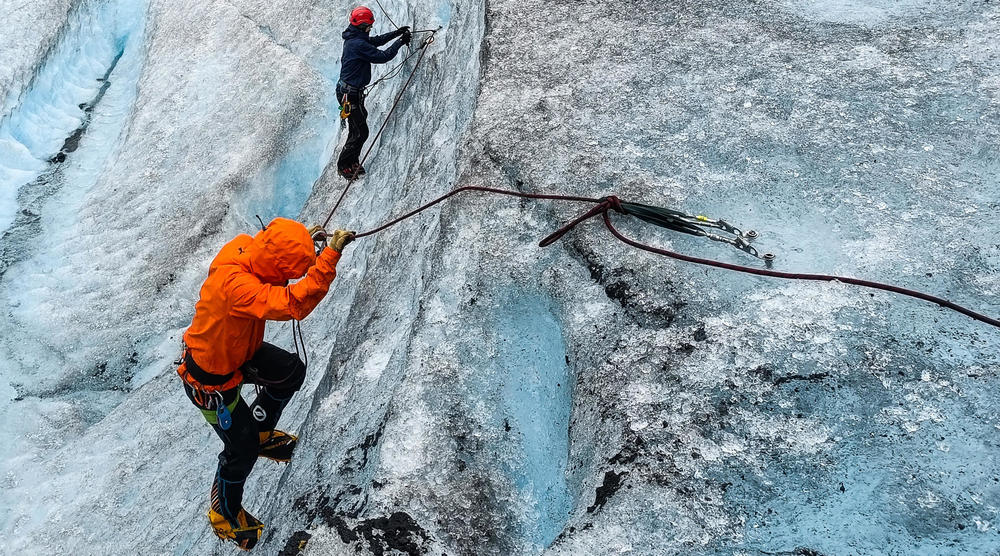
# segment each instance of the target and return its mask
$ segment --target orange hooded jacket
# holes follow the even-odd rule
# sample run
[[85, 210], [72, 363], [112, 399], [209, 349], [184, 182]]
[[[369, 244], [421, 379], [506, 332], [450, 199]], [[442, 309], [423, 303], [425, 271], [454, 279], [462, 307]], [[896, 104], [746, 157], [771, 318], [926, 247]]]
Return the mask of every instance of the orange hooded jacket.
[[[303, 224], [283, 218], [276, 218], [263, 230], [252, 237], [243, 233], [225, 245], [211, 263], [208, 276], [201, 289], [193, 320], [183, 337], [189, 355], [202, 370], [213, 375], [234, 375], [222, 385], [200, 385], [186, 370], [186, 364], [182, 363], [177, 371], [185, 381], [205, 391], [227, 390], [236, 387], [244, 380], [240, 368], [262, 345], [266, 320], [302, 319], [314, 309], [326, 294], [335, 276], [340, 254], [327, 246], [317, 258], [312, 239]], [[305, 274], [305, 278], [288, 286], [288, 280], [299, 278]]]

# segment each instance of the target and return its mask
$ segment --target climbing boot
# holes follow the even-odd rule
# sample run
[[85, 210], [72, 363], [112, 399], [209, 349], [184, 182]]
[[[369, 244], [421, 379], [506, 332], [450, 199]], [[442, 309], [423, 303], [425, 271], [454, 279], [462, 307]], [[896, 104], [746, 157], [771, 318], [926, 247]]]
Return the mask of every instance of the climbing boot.
[[290, 461], [293, 451], [297, 444], [297, 436], [278, 430], [259, 432], [259, 447], [258, 456], [265, 457], [280, 462], [286, 462]]
[[363, 166], [359, 163], [354, 163], [353, 165], [339, 169], [340, 174], [347, 180], [354, 180], [359, 178], [364, 175], [366, 172]]
[[244, 550], [250, 550], [255, 546], [261, 535], [263, 524], [241, 507], [233, 524], [213, 508], [209, 510], [208, 517], [214, 532], [220, 539], [231, 540], [240, 548]]
[[346, 167], [341, 169], [340, 167], [339, 172], [341, 176], [350, 181], [356, 179], [355, 170], [353, 167]]

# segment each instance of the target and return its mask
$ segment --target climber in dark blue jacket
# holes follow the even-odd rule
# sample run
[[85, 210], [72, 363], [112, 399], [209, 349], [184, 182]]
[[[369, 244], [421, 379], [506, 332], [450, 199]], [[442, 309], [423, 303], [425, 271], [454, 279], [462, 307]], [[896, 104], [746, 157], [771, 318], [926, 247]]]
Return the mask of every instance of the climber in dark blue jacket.
[[[341, 66], [341, 72], [336, 91], [342, 106], [348, 114], [347, 119], [349, 128], [348, 137], [338, 160], [338, 169], [342, 176], [350, 180], [355, 179], [365, 173], [359, 159], [363, 146], [369, 135], [369, 129], [367, 123], [367, 111], [364, 105], [364, 88], [371, 82], [371, 63], [385, 63], [393, 59], [403, 45], [408, 45], [411, 38], [409, 27], [405, 26], [386, 34], [374, 36], [368, 36], [374, 23], [374, 15], [368, 7], [360, 6], [352, 11], [350, 18], [350, 26], [343, 32], [344, 44]], [[384, 51], [377, 48], [397, 37], [401, 38]]]

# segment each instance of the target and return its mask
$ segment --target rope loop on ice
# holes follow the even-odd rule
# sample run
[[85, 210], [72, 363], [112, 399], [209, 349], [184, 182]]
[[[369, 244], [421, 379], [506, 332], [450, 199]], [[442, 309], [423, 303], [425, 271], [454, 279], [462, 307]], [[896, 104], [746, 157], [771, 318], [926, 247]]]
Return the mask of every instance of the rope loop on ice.
[[[737, 239], [725, 241], [743, 250], [737, 243], [751, 234], [745, 234], [723, 221], [715, 221], [702, 216], [694, 216], [666, 209], [622, 201], [616, 196], [593, 198], [566, 195], [527, 193], [519, 191], [477, 186], [465, 186], [453, 190], [405, 214], [389, 221], [371, 230], [356, 234], [356, 238], [366, 237], [388, 229], [460, 193], [474, 191], [537, 200], [549, 200], [592, 204], [591, 208], [540, 241], [539, 247], [550, 246], [579, 224], [600, 215], [605, 226], [614, 237], [627, 245], [648, 252], [686, 262], [743, 273], [780, 279], [837, 282], [890, 292], [934, 303], [944, 308], [958, 312], [983, 323], [1000, 328], [1000, 321], [937, 296], [895, 285], [845, 276], [775, 271], [769, 268], [757, 268], [687, 255], [643, 243], [626, 237], [614, 226], [609, 213], [614, 212], [634, 216], [644, 221], [672, 229], [674, 224], [690, 225], [692, 221], [701, 222], [706, 226], [724, 229], [734, 234]], [[679, 218], [675, 221], [670, 219], [654, 222], [649, 217], [649, 210]], [[769, 267], [774, 255], [766, 254], [761, 257]], [[692, 230], [684, 229], [685, 233], [710, 237], [708, 232], [697, 233]], [[634, 207], [643, 207], [639, 214], [633, 213]]]

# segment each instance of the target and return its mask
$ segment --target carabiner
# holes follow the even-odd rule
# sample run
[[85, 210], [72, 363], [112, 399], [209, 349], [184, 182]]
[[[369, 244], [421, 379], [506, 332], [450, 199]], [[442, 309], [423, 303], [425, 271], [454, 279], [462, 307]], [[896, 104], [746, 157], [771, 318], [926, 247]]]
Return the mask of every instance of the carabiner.
[[232, 424], [232, 418], [231, 413], [225, 403], [221, 392], [215, 392], [217, 402], [216, 414], [219, 427], [224, 431], [228, 431]]

